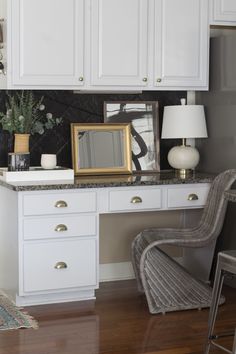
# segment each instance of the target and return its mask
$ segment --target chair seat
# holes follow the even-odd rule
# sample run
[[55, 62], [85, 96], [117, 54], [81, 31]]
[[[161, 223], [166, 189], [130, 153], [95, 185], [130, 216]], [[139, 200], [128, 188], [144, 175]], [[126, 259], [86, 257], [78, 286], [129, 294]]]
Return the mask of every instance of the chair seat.
[[[196, 279], [189, 273], [183, 267], [157, 247], [151, 249], [148, 255], [144, 271], [148, 280], [147, 284], [150, 296], [148, 300], [149, 302], [149, 310], [151, 314], [163, 313], [173, 311], [196, 309], [206, 308], [210, 306], [212, 298], [212, 288], [200, 281]], [[220, 305], [225, 301], [223, 295], [220, 300]]]

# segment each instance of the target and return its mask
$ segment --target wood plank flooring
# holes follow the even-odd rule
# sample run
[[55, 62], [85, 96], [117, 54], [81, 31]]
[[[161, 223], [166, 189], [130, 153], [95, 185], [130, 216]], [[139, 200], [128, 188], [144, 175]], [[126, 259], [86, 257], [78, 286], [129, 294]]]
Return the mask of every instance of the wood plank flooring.
[[[39, 330], [28, 329], [26, 330], [0, 331], [0, 354], [136, 354], [202, 354], [206, 335], [208, 314], [208, 310], [176, 312], [164, 315], [150, 315], [147, 308], [145, 298], [137, 292], [135, 281], [121, 281], [123, 282], [103, 283], [97, 293], [97, 302], [82, 302], [52, 305], [37, 306], [25, 308], [39, 321]], [[236, 326], [236, 290], [225, 286], [224, 293], [227, 300], [225, 305], [221, 306], [217, 323], [217, 331], [227, 331]], [[228, 338], [225, 342], [229, 349], [233, 338]], [[223, 352], [212, 348], [211, 354]]]

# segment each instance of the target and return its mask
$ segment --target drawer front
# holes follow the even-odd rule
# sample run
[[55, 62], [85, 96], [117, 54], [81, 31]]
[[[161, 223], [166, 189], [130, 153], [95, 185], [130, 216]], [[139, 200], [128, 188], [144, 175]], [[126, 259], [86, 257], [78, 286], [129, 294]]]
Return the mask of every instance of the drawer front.
[[171, 189], [173, 188], [168, 189], [168, 193], [167, 202], [168, 208], [187, 208], [202, 207], [205, 205], [210, 186], [192, 186], [190, 187], [185, 188], [181, 188]]
[[28, 292], [67, 289], [67, 288], [97, 286], [97, 280], [96, 268], [97, 258], [97, 244], [95, 239], [84, 239], [84, 240], [35, 243], [28, 243], [24, 245], [23, 283], [24, 292]]
[[68, 216], [62, 215], [60, 216], [43, 217], [31, 218], [25, 218], [23, 222], [23, 234], [25, 240], [42, 239], [64, 237], [87, 236], [91, 236], [96, 235], [96, 215], [80, 215]]
[[122, 190], [116, 191], [111, 191], [109, 194], [109, 211], [135, 211], [142, 210], [157, 209], [161, 208], [161, 189], [141, 189], [132, 188], [126, 191]]
[[45, 194], [41, 195], [37, 194], [30, 194], [24, 195], [23, 200], [23, 212], [25, 216], [32, 215], [60, 214], [70, 213], [89, 212], [96, 212], [96, 192], [75, 192], [73, 193], [65, 193]]

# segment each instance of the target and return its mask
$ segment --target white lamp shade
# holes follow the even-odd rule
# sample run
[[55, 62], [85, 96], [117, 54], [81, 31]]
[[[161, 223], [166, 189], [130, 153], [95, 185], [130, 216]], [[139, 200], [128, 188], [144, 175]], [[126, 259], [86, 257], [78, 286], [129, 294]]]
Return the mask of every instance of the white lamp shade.
[[177, 138], [207, 138], [207, 131], [204, 111], [204, 107], [201, 105], [176, 105], [174, 106], [168, 106], [164, 107], [163, 123], [162, 130], [162, 138], [170, 139]]

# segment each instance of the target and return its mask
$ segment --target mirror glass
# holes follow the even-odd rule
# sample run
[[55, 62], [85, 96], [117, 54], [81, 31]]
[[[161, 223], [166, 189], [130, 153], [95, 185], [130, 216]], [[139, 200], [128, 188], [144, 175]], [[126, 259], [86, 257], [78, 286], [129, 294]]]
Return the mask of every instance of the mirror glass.
[[104, 168], [121, 167], [125, 165], [124, 147], [123, 140], [124, 142], [123, 131], [119, 130], [115, 131], [110, 130], [104, 131], [91, 130], [89, 131], [80, 131], [78, 136], [79, 140], [78, 149], [78, 160], [79, 168], [83, 169], [92, 168]]

